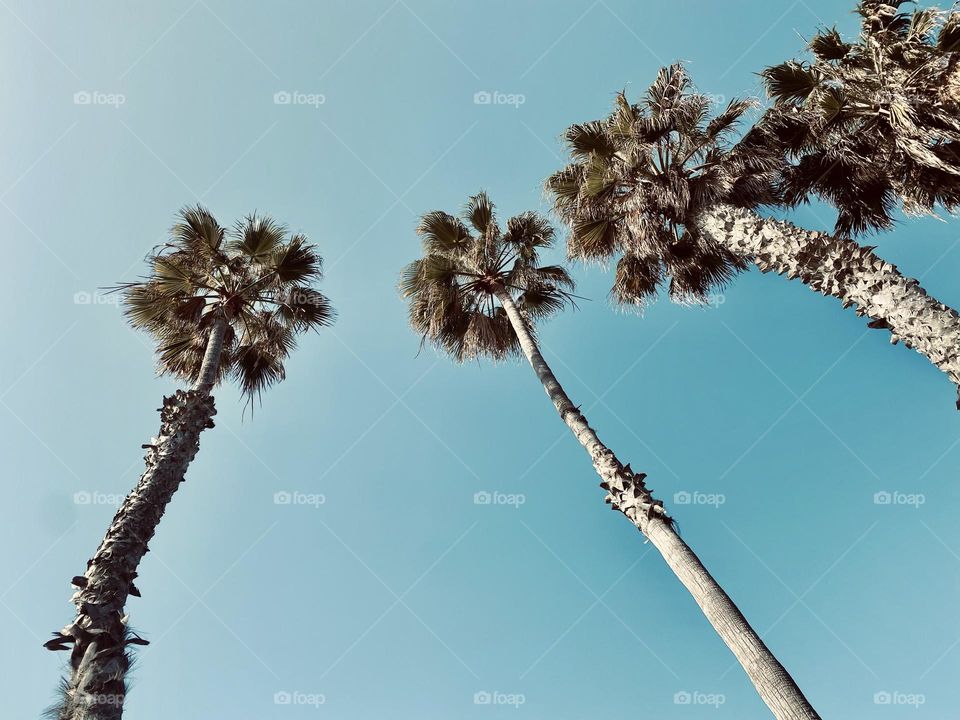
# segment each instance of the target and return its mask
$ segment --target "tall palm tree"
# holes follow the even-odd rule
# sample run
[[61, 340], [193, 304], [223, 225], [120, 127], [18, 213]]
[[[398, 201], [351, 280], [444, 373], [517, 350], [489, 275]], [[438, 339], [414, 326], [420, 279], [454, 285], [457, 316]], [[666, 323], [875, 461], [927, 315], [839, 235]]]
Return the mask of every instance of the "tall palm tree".
[[530, 211], [507, 220], [505, 232], [499, 228], [490, 199], [483, 192], [470, 198], [461, 219], [439, 211], [423, 215], [418, 230], [422, 238], [423, 256], [403, 269], [399, 290], [408, 301], [410, 324], [420, 335], [459, 361], [483, 356], [498, 360], [522, 352], [534, 370], [559, 415], [589, 455], [612, 507], [622, 513], [654, 544], [748, 674], [763, 699], [779, 720], [808, 720], [819, 717], [783, 666], [779, 663], [728, 596], [677, 533], [673, 521], [645, 483], [645, 474], [635, 472], [604, 445], [564, 390], [539, 351], [533, 324], [562, 309], [572, 296], [573, 281], [561, 266], [539, 264], [539, 253], [553, 244], [554, 232], [548, 221]]
[[[588, 260], [618, 259], [612, 293], [616, 302], [644, 306], [665, 283], [674, 301], [700, 303], [752, 262], [763, 272], [785, 274], [871, 318], [870, 327], [890, 329], [892, 342], [902, 341], [924, 355], [960, 387], [960, 316], [873, 252], [850, 238], [848, 232], [884, 226], [897, 201], [912, 211], [941, 203], [951, 210], [960, 198], [960, 163], [954, 166], [955, 148], [931, 139], [929, 148], [918, 140], [889, 140], [886, 158], [870, 135], [862, 135], [869, 149], [853, 144], [862, 136], [855, 120], [844, 125], [844, 141], [832, 144], [829, 151], [816, 148], [830, 134], [818, 131], [814, 112], [828, 105], [838, 86], [828, 78], [804, 109], [787, 100], [736, 141], [731, 138], [751, 102], [735, 99], [711, 119], [711, 99], [693, 90], [683, 66], [675, 65], [662, 69], [643, 99], [634, 105], [620, 92], [613, 112], [605, 119], [571, 126], [564, 135], [573, 161], [546, 181], [558, 214], [571, 229], [567, 250], [572, 258]], [[837, 204], [840, 210], [836, 234], [807, 230], [763, 214], [762, 207], [792, 205], [804, 201], [814, 191]], [[767, 72], [773, 92], [789, 93], [785, 70]], [[948, 125], [946, 109], [928, 113]], [[896, 148], [911, 147], [912, 156]], [[800, 158], [790, 163], [789, 152]]]
[[115, 720], [121, 717], [130, 659], [126, 646], [147, 644], [129, 629], [124, 609], [128, 595], [141, 596], [134, 583], [138, 566], [166, 508], [198, 450], [201, 431], [212, 427], [215, 411], [212, 390], [218, 383], [233, 379], [250, 402], [285, 377], [284, 363], [296, 345], [296, 335], [331, 324], [335, 314], [327, 298], [311, 286], [322, 274], [322, 259], [302, 234], [290, 235], [284, 227], [267, 217], [248, 216], [227, 233], [205, 208], [182, 209], [169, 241], [147, 257], [152, 269], [144, 280], [121, 285], [127, 319], [134, 328], [147, 331], [157, 343], [158, 370], [191, 384], [162, 400], [160, 433], [144, 446], [146, 469], [137, 485], [124, 500], [84, 574], [73, 578], [76, 618], [45, 644], [50, 650], [67, 650], [72, 645], [70, 678], [63, 682], [63, 699], [54, 711], [58, 720]]

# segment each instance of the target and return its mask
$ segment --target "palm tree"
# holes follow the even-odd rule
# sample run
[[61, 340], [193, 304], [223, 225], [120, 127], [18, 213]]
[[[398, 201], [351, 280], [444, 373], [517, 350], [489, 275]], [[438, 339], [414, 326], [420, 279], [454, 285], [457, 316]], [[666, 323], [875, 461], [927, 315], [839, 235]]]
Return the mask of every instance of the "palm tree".
[[470, 198], [461, 219], [439, 211], [423, 215], [418, 230], [422, 238], [423, 256], [403, 269], [399, 290], [408, 301], [410, 324], [423, 338], [460, 361], [483, 356], [498, 360], [523, 352], [560, 416], [589, 455], [612, 507], [622, 513], [652, 542], [699, 605], [711, 624], [741, 663], [763, 699], [778, 719], [807, 720], [819, 717], [785, 669], [780, 664], [727, 595], [677, 533], [673, 521], [645, 484], [645, 475], [623, 464], [602, 442], [567, 395], [540, 352], [534, 332], [534, 323], [562, 309], [572, 299], [573, 281], [562, 266], [539, 264], [539, 253], [552, 245], [555, 233], [547, 220], [530, 212], [509, 219], [502, 233], [489, 198], [483, 192]]
[[[902, 341], [924, 355], [960, 387], [960, 316], [873, 252], [850, 238], [848, 232], [884, 226], [897, 201], [912, 211], [941, 203], [951, 210], [960, 198], [960, 163], [954, 164], [957, 147], [929, 139], [931, 147], [921, 151], [922, 142], [894, 139], [887, 142], [888, 157], [882, 157], [882, 147], [850, 122], [844, 125], [844, 142], [835, 142], [827, 152], [815, 148], [830, 134], [816, 130], [815, 112], [828, 106], [837, 86], [830, 78], [810, 97], [811, 107], [800, 108], [787, 100], [735, 142], [731, 138], [751, 102], [735, 99], [711, 119], [711, 99], [694, 91], [682, 66], [663, 68], [641, 102], [634, 105], [620, 92], [613, 113], [605, 119], [571, 126], [564, 135], [573, 161], [546, 181], [558, 214], [571, 229], [567, 251], [572, 258], [590, 260], [618, 259], [612, 293], [615, 302], [644, 307], [667, 282], [671, 299], [682, 302], [703, 302], [751, 262], [763, 272], [785, 274], [871, 318], [870, 327], [890, 329], [892, 342]], [[796, 205], [815, 191], [841, 208], [835, 235], [810, 230], [761, 214], [764, 206]], [[785, 70], [771, 70], [766, 74], [774, 92], [790, 93]], [[946, 109], [927, 114], [948, 124]], [[942, 166], [920, 162], [930, 152]], [[826, 35], [813, 42], [822, 51]], [[869, 148], [853, 146], [862, 137]], [[912, 147], [912, 157], [897, 147]], [[791, 138], [796, 143], [794, 151], [785, 145]], [[948, 121], [957, 124], [956, 109]], [[789, 152], [801, 157], [790, 163]]]
[[322, 259], [303, 235], [294, 235], [268, 217], [249, 216], [227, 233], [205, 208], [183, 209], [167, 243], [148, 256], [152, 271], [141, 281], [121, 285], [127, 319], [134, 328], [147, 331], [157, 343], [159, 373], [171, 374], [191, 385], [162, 400], [160, 433], [146, 445], [146, 470], [114, 516], [109, 529], [83, 575], [72, 578], [77, 617], [45, 644], [50, 650], [67, 650], [72, 645], [70, 678], [63, 681], [63, 699], [54, 712], [58, 720], [115, 720], [121, 717], [130, 661], [127, 646], [147, 643], [129, 629], [124, 609], [128, 595], [141, 596], [134, 583], [138, 566], [166, 508], [198, 450], [201, 431], [212, 427], [215, 411], [212, 390], [220, 381], [235, 380], [250, 403], [285, 376], [284, 362], [296, 346], [296, 335], [331, 324], [335, 314], [328, 300], [311, 285], [321, 277]]
[[960, 48], [960, 13], [945, 13], [934, 8], [916, 9], [911, 15], [897, 11], [906, 0], [863, 0], [856, 8], [863, 21], [858, 41], [846, 44], [835, 29], [821, 31], [808, 43], [814, 59], [810, 64], [793, 60], [766, 69], [762, 74], [769, 94], [777, 102], [761, 124], [770, 130], [776, 144], [786, 150], [791, 161], [782, 178], [785, 205], [795, 206], [815, 194], [838, 208], [837, 231], [843, 235], [893, 227], [892, 211], [901, 205], [911, 214], [932, 214], [939, 205], [950, 211], [960, 207], [960, 102], [957, 61]]

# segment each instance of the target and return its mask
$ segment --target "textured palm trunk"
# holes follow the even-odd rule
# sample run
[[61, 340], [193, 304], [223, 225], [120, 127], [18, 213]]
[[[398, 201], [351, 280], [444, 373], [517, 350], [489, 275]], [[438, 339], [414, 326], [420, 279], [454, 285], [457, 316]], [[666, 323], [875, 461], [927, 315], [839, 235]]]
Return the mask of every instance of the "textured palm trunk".
[[227, 322], [221, 319], [211, 330], [199, 379], [191, 390], [178, 390], [162, 402], [160, 433], [146, 445], [146, 469], [137, 485], [120, 506], [94, 557], [88, 561], [85, 574], [71, 581], [77, 589], [72, 599], [77, 608], [75, 620], [55, 635], [46, 647], [55, 650], [65, 650], [72, 644], [70, 677], [63, 686], [64, 696], [58, 709], [58, 720], [117, 720], [121, 718], [126, 691], [125, 677], [130, 665], [127, 644], [146, 644], [128, 630], [124, 609], [129, 594], [140, 595], [133, 582], [142, 559], [170, 500], [184, 478], [188, 467], [199, 449], [199, 436], [204, 429], [213, 427], [214, 401], [209, 394], [216, 376], [227, 328]]
[[700, 230], [719, 244], [740, 256], [751, 261], [763, 272], [775, 272], [799, 279], [812, 289], [840, 300], [845, 308], [855, 304], [857, 314], [871, 317], [870, 327], [890, 329], [892, 344], [900, 341], [924, 355], [960, 388], [960, 316], [956, 311], [928, 295], [916, 280], [903, 276], [896, 267], [854, 241], [800, 228], [788, 222], [763, 217], [751, 211], [722, 205], [704, 214], [697, 222]]
[[661, 501], [655, 498], [645, 484], [646, 474], [633, 472], [629, 465], [623, 465], [613, 452], [602, 443], [581, 412], [570, 400], [543, 357], [529, 327], [508, 293], [502, 290], [497, 294], [516, 332], [522, 350], [562, 419], [589, 455], [607, 493], [606, 502], [626, 516], [654, 545], [697, 603], [713, 627], [741, 664], [763, 700], [778, 720], [819, 720], [819, 716], [807, 700], [792, 678], [759, 637], [730, 598], [709, 573], [694, 553], [679, 536]]

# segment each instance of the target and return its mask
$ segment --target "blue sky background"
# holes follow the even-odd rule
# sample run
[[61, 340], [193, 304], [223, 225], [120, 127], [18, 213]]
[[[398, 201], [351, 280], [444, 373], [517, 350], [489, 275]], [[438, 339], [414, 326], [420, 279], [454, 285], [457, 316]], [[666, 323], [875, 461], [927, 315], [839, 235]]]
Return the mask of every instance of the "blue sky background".
[[[557, 137], [568, 124], [604, 116], [621, 87], [636, 98], [662, 65], [682, 58], [703, 91], [726, 97], [758, 93], [755, 71], [796, 54], [821, 22], [855, 31], [848, 1], [638, 2], [620, 0], [444, 2], [440, 0], [100, 3], [2, 1], [0, 5], [1, 91], [0, 200], [6, 281], [1, 285], [0, 440], [5, 496], [0, 508], [0, 609], [4, 630], [0, 689], [11, 717], [35, 717], [49, 703], [66, 655], [46, 652], [40, 643], [71, 618], [69, 578], [82, 572], [115, 511], [110, 501], [135, 485], [142, 444], [156, 431], [160, 398], [176, 386], [154, 376], [150, 346], [95, 289], [137, 276], [181, 205], [202, 201], [226, 224], [255, 209], [272, 214], [319, 243], [329, 267], [323, 288], [341, 312], [334, 330], [305, 339], [283, 382], [250, 418], [233, 388], [218, 392], [218, 415], [141, 568], [142, 599], [130, 600], [131, 621], [148, 639], [128, 702], [129, 717], [411, 718], [768, 717], [748, 681], [677, 580], [628, 522], [605, 507], [588, 459], [562, 426], [525, 363], [456, 365], [417, 345], [394, 287], [399, 269], [419, 252], [413, 230], [418, 212], [459, 208], [469, 194], [487, 188], [504, 216], [527, 209], [547, 210], [539, 183], [563, 161]], [[678, 520], [683, 534], [827, 718], [946, 718], [960, 701], [958, 485], [960, 424], [951, 383], [925, 360], [799, 284], [753, 272], [739, 277], [714, 309], [683, 309], [661, 300], [642, 318], [613, 311], [606, 300], [608, 270], [577, 267], [580, 293], [592, 299], [543, 328], [544, 354], [609, 445], [649, 477]], [[882, 255], [953, 307], [960, 306], [960, 223], [911, 219], [875, 241]], [[833, 224], [828, 207], [794, 212], [795, 221], [818, 230]], [[874, 504], [880, 491], [923, 494], [920, 507]], [[474, 104], [480, 91], [525, 95], [521, 106]], [[481, 491], [523, 495], [522, 506], [474, 504]], [[324, 95], [324, 104], [274, 104], [275, 92]], [[323, 495], [323, 505], [274, 503], [277, 492]], [[675, 503], [682, 492], [723, 494], [723, 505]], [[474, 704], [482, 692], [502, 693], [492, 705]]]

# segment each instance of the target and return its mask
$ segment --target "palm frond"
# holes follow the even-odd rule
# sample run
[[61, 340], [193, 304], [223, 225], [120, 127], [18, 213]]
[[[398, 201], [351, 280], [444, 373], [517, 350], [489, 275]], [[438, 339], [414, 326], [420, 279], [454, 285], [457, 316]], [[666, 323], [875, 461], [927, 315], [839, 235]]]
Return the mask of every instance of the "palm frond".
[[843, 59], [851, 51], [851, 46], [843, 41], [839, 33], [834, 27], [830, 29], [822, 31], [816, 34], [809, 43], [808, 47], [820, 60], [830, 61]]
[[789, 61], [779, 65], [768, 67], [760, 73], [765, 84], [768, 94], [778, 102], [801, 101], [807, 99], [819, 84], [819, 78], [814, 71], [800, 63], [793, 61]]
[[269, 217], [252, 214], [237, 222], [233, 230], [233, 236], [231, 242], [232, 249], [241, 253], [252, 259], [263, 260], [271, 256], [284, 241], [286, 236], [286, 228]]
[[323, 263], [314, 246], [310, 244], [305, 236], [297, 234], [293, 236], [289, 241], [275, 249], [270, 256], [266, 264], [275, 273], [278, 283], [284, 285], [292, 283], [301, 283], [322, 278]]
[[609, 137], [604, 124], [600, 121], [592, 121], [587, 123], [571, 125], [564, 133], [564, 140], [572, 155], [578, 158], [588, 158], [595, 154], [607, 157], [613, 154], [615, 148]]
[[466, 227], [458, 218], [443, 212], [431, 212], [422, 216], [417, 228], [417, 233], [422, 237], [427, 251], [446, 251], [455, 252], [463, 249], [470, 238], [469, 232]]
[[494, 208], [488, 196], [485, 192], [482, 192], [470, 197], [464, 209], [464, 217], [468, 218], [472, 226], [480, 233], [486, 235], [495, 224]]
[[219, 250], [223, 242], [225, 231], [207, 209], [199, 205], [194, 207], [185, 207], [180, 210], [179, 215], [180, 221], [173, 226], [171, 234], [175, 242], [179, 242], [187, 249], [192, 250], [204, 256], [208, 256]]
[[939, 32], [937, 39], [937, 47], [941, 52], [948, 53], [952, 53], [960, 51], [960, 12], [953, 10], [943, 24]]

